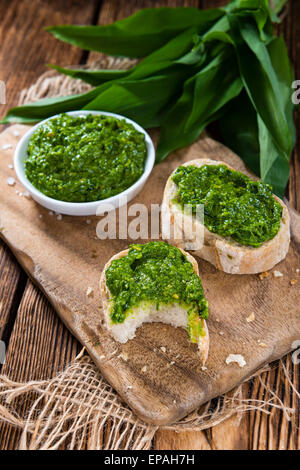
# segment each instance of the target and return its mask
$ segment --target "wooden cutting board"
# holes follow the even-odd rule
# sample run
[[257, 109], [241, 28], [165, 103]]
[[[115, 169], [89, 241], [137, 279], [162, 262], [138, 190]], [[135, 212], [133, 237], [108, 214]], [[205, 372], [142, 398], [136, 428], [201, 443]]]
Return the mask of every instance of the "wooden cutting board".
[[[14, 149], [21, 136], [29, 129], [25, 126], [15, 125], [5, 130], [0, 136], [0, 235], [9, 246], [22, 266], [48, 298], [65, 324], [85, 347], [104, 376], [141, 419], [156, 424], [166, 424], [175, 422], [210, 399], [232, 389], [262, 366], [288, 353], [292, 348], [293, 341], [300, 339], [300, 277], [296, 270], [300, 268], [300, 216], [292, 209], [292, 241], [287, 258], [275, 268], [283, 273], [283, 277], [275, 278], [271, 273], [261, 280], [257, 275], [234, 276], [220, 272], [207, 262], [199, 259], [199, 271], [210, 307], [210, 317], [208, 321], [210, 336], [210, 351], [206, 370], [202, 370], [196, 346], [189, 343], [187, 331], [160, 324], [145, 324], [138, 330], [135, 338], [124, 345], [117, 344], [102, 327], [101, 301], [98, 285], [103, 266], [112, 255], [128, 247], [130, 240], [99, 240], [96, 235], [96, 227], [100, 217], [77, 217], [63, 216], [61, 220], [23, 194], [24, 190], [18, 182], [13, 186], [8, 186], [7, 179], [15, 173], [8, 165], [12, 164]], [[245, 166], [237, 156], [220, 144], [208, 138], [204, 138], [187, 148], [174, 153], [154, 169], [144, 189], [130, 205], [140, 201], [149, 206], [161, 202], [165, 182], [173, 169], [183, 162], [197, 158], [208, 158], [225, 161], [235, 168], [246, 172]], [[242, 368], [236, 363], [226, 364], [226, 358], [231, 354], [242, 354], [247, 364]], [[253, 312], [256, 318], [252, 323], [246, 320]], [[88, 287], [93, 288], [93, 295], [86, 296]], [[291, 284], [292, 278], [298, 281]]]

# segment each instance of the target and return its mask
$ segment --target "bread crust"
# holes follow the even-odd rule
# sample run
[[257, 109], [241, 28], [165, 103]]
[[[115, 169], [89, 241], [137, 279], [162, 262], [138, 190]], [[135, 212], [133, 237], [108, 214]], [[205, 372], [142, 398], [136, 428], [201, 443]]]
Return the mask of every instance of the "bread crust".
[[[164, 192], [163, 199], [161, 216], [162, 224], [162, 237], [170, 242], [183, 249], [188, 249], [192, 239], [197, 245], [197, 249], [191, 252], [195, 255], [208, 261], [218, 269], [231, 274], [253, 274], [263, 272], [272, 268], [278, 263], [285, 258], [289, 248], [290, 238], [290, 216], [286, 205], [275, 195], [273, 195], [283, 209], [280, 229], [274, 238], [264, 243], [258, 248], [241, 245], [233, 241], [211, 232], [198, 220], [193, 216], [194, 236], [189, 229], [192, 216], [184, 214], [180, 207], [172, 202], [177, 192], [177, 186], [172, 180], [172, 176], [176, 170], [174, 170], [168, 179]], [[192, 165], [199, 167], [206, 165], [226, 165], [229, 169], [234, 170], [231, 166], [221, 161], [216, 161], [208, 159], [197, 159], [185, 163], [181, 166], [187, 166]], [[174, 229], [177, 229], [178, 234], [179, 227], [183, 227], [180, 231], [181, 235], [179, 239], [174, 235]], [[169, 229], [169, 221], [170, 219], [171, 231]]]
[[[106, 271], [109, 266], [113, 260], [119, 259], [127, 255], [129, 251], [129, 248], [118, 253], [111, 258], [106, 264], [102, 272], [100, 279], [100, 289], [103, 308], [104, 316], [104, 324], [107, 330], [112, 333], [109, 310], [110, 300], [110, 292], [107, 286], [106, 281]], [[199, 353], [202, 364], [204, 365], [207, 359], [209, 350], [209, 334], [206, 322], [203, 318], [203, 323], [202, 327], [205, 332], [204, 336], [199, 337], [198, 344]], [[179, 248], [181, 252], [185, 255], [188, 261], [192, 264], [194, 272], [199, 276], [199, 271], [198, 264], [194, 257], [185, 251], [181, 248]]]

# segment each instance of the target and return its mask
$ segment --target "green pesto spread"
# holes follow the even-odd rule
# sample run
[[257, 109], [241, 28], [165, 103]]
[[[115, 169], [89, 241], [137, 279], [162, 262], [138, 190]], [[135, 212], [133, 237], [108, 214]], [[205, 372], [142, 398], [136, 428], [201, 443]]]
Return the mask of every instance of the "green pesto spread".
[[185, 205], [191, 205], [194, 214], [198, 203], [204, 205], [204, 224], [207, 229], [223, 237], [228, 237], [242, 245], [258, 247], [275, 236], [279, 231], [282, 213], [282, 206], [273, 198], [271, 186], [260, 181], [254, 181], [242, 173], [237, 171], [231, 170], [224, 165], [205, 165], [201, 167], [189, 166], [180, 166], [175, 172], [172, 179], [178, 187], [178, 191], [174, 201], [180, 204], [183, 209]]
[[134, 126], [124, 120], [104, 115], [89, 115], [74, 117], [66, 114], [62, 114], [57, 117], [49, 120], [38, 128], [29, 141], [27, 153], [28, 157], [25, 162], [25, 170], [27, 178], [35, 187], [48, 197], [69, 202], [85, 202], [102, 200], [118, 194], [130, 187], [138, 180], [143, 173], [147, 150], [143, 133], [137, 131]]
[[189, 335], [192, 342], [196, 342], [199, 336], [204, 334], [203, 328], [203, 321], [208, 315], [208, 304], [204, 296], [204, 292], [199, 276], [195, 274], [192, 265], [178, 248], [163, 242], [150, 242], [142, 245], [136, 244], [131, 245], [127, 255], [119, 259], [113, 261], [106, 271], [106, 283], [111, 295], [112, 302], [110, 316], [112, 323], [123, 323], [131, 312], [133, 307], [138, 307], [141, 303], [148, 302], [156, 305], [157, 311], [162, 304], [167, 305], [177, 303], [187, 309]]

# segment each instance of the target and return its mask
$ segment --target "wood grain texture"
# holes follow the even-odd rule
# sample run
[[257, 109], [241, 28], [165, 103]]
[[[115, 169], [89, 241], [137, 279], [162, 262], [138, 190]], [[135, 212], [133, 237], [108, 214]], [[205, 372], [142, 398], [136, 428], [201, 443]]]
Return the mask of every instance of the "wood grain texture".
[[[128, 247], [130, 240], [100, 240], [95, 237], [95, 229], [99, 218], [93, 217], [91, 225], [86, 223], [86, 218], [64, 216], [61, 222], [33, 201], [16, 195], [16, 190], [22, 190], [18, 184], [9, 188], [0, 204], [1, 224], [1, 236], [11, 248], [19, 261], [43, 291], [68, 327], [87, 349], [102, 373], [134, 411], [144, 420], [158, 424], [170, 423], [178, 420], [207, 400], [231, 389], [267, 362], [274, 360], [291, 350], [291, 343], [300, 336], [300, 319], [297, 309], [300, 298], [300, 289], [289, 282], [300, 263], [299, 246], [293, 241], [286, 260], [278, 265], [284, 276], [280, 281], [272, 276], [263, 280], [256, 276], [231, 276], [217, 270], [203, 260], [199, 260], [199, 269], [210, 308], [209, 330], [211, 347], [206, 371], [202, 371], [196, 346], [189, 343], [187, 333], [183, 330], [157, 324], [146, 324], [139, 329], [135, 338], [124, 345], [117, 344], [102, 327], [101, 303], [98, 285], [100, 274], [106, 262], [116, 253]], [[188, 148], [176, 152], [155, 168], [141, 193], [129, 206], [142, 201], [149, 209], [151, 204], [160, 204], [165, 184], [170, 172], [180, 164], [195, 158], [210, 158], [228, 163], [237, 169], [247, 171], [240, 159], [222, 145], [205, 137]], [[4, 185], [9, 171], [8, 166], [13, 149], [0, 152], [0, 184]], [[0, 137], [0, 147], [9, 142], [14, 146], [16, 141], [12, 131], [17, 128], [20, 134], [24, 133], [26, 126], [9, 127]], [[225, 359], [231, 353], [241, 353], [248, 362], [243, 369], [235, 365], [225, 366]], [[251, 312], [255, 312], [256, 320], [250, 324], [245, 321]], [[86, 291], [90, 285], [94, 291], [94, 297], [86, 297]], [[125, 352], [129, 358], [128, 363], [118, 356]], [[147, 375], [141, 370], [147, 363]], [[166, 347], [166, 354], [160, 350], [161, 346]], [[167, 367], [174, 360], [174, 367]]]
[[[26, 1], [26, 16], [34, 18], [30, 40], [26, 40], [26, 29], [28, 25], [28, 21], [24, 23], [24, 12], [19, 6], [21, 2], [14, 0], [7, 2], [1, 0], [0, 9], [2, 16], [0, 26], [0, 33], [9, 31], [11, 41], [1, 42], [1, 57], [0, 80], [4, 77], [3, 72], [7, 73], [8, 99], [6, 108], [16, 104], [19, 92], [22, 88], [30, 85], [44, 69], [45, 57], [53, 62], [63, 65], [79, 62], [77, 56], [69, 54], [70, 49], [77, 54], [80, 50], [53, 40], [49, 34], [43, 32], [43, 37], [53, 41], [50, 48], [47, 40], [39, 41], [41, 31], [34, 27], [39, 21], [40, 10], [38, 1]], [[55, 24], [54, 16], [58, 14], [64, 15], [63, 22], [68, 14], [71, 22], [82, 23], [85, 12], [77, 15], [77, 21], [72, 21], [72, 15], [77, 12], [83, 3], [86, 10], [93, 3], [94, 12], [100, 11], [99, 19], [102, 23], [114, 21], [116, 13], [119, 19], [133, 12], [132, 8], [149, 6], [149, 1], [103, 0], [103, 8], [99, 8], [101, 2], [77, 2], [71, 7], [68, 1], [63, 3], [69, 7], [67, 11], [61, 2], [43, 2], [43, 8], [47, 8], [47, 24]], [[293, 61], [297, 79], [300, 75], [300, 34], [299, 9], [296, 0], [289, 0], [290, 9], [284, 20], [280, 29], [288, 43], [290, 57]], [[274, 441], [274, 448], [276, 448], [278, 437], [281, 433], [282, 418], [276, 418], [280, 413], [273, 411], [271, 420], [264, 415], [259, 419], [247, 424], [247, 435], [249, 439], [249, 447], [258, 445], [250, 436], [252, 430], [258, 425], [262, 434], [261, 420], [267, 419], [267, 425], [263, 428], [265, 434], [269, 436], [269, 448], [271, 445], [270, 440]], [[289, 199], [299, 209], [300, 205], [299, 179], [300, 173], [299, 152], [299, 140], [298, 140], [292, 168], [289, 189]], [[11, 301], [15, 303], [14, 311], [19, 300], [14, 301], [15, 275], [2, 276], [1, 272], [0, 290], [4, 288], [3, 292], [12, 291], [9, 299], [4, 295], [7, 302], [1, 310], [0, 316], [7, 313], [10, 308]], [[172, 440], [172, 448], [180, 448], [184, 443], [184, 439], [176, 433], [161, 430], [160, 436], [156, 437], [155, 445], [159, 446], [159, 437], [164, 435], [164, 444], [168, 449], [168, 435]], [[287, 437], [280, 439], [285, 443], [292, 441], [300, 448], [299, 433], [294, 425], [291, 429], [285, 430]], [[231, 435], [231, 444], [234, 449], [238, 440], [239, 428], [225, 424], [220, 425], [226, 433]], [[198, 6], [205, 8], [223, 5], [224, 0], [200, 0]], [[9, 267], [4, 269], [13, 270], [18, 277], [21, 270], [10, 255], [7, 261]], [[292, 381], [299, 390], [299, 367], [292, 364]], [[193, 433], [193, 437], [189, 436], [187, 441], [192, 448], [197, 448], [197, 436], [203, 433]], [[24, 57], [31, 57], [26, 61], [27, 67], [32, 71], [24, 73], [22, 61]], [[92, 61], [93, 57], [89, 58], [87, 54], [83, 53], [79, 60], [83, 64], [85, 60]], [[18, 30], [14, 29], [15, 14], [20, 18]], [[285, 403], [290, 403], [290, 399], [285, 392], [281, 396]], [[18, 44], [14, 52], [16, 61], [11, 61], [11, 49]], [[31, 53], [36, 43], [40, 43], [36, 54]], [[295, 416], [295, 423], [299, 423], [299, 409]], [[299, 111], [296, 115], [297, 129], [299, 129]], [[188, 2], [177, 0], [176, 5], [188, 4]], [[264, 435], [259, 433], [261, 442], [266, 442]], [[38, 336], [43, 334], [42, 324]], [[249, 396], [254, 397], [253, 392], [250, 388]], [[23, 311], [19, 309], [18, 316], [23, 315]], [[199, 449], [203, 439], [199, 438]], [[167, 2], [155, 2], [155, 4], [164, 4]], [[5, 113], [1, 106], [1, 116]], [[218, 426], [211, 431], [213, 435]], [[38, 66], [35, 58], [39, 57]], [[33, 359], [29, 356], [28, 363]], [[61, 340], [57, 338], [58, 346]], [[21, 361], [26, 360], [20, 356]], [[296, 399], [295, 406], [299, 404]], [[0, 442], [2, 441], [0, 431]], [[250, 415], [255, 416], [256, 412]]]
[[[6, 360], [1, 372], [9, 376], [12, 380], [21, 381], [44, 379], [51, 377], [66, 366], [75, 356], [81, 347], [76, 340], [65, 328], [49, 303], [38, 289], [28, 280], [27, 286], [19, 308], [7, 351]], [[0, 423], [1, 449], [13, 449], [17, 447], [20, 437], [20, 430]], [[19, 402], [18, 409], [25, 412], [30, 409], [31, 400], [24, 402]]]
[[[0, 337], [7, 345], [6, 363], [2, 372], [9, 373], [11, 377], [21, 381], [36, 378], [52, 376], [65, 367], [68, 362], [74, 358], [80, 346], [60, 321], [44, 295], [32, 285], [31, 281], [26, 282], [27, 277], [5, 244], [1, 240], [0, 245]], [[101, 2], [97, 1], [86, 2], [82, 0], [61, 2], [34, 0], [21, 2], [17, 0], [8, 1], [0, 0], [1, 19], [0, 24], [1, 51], [0, 60], [0, 79], [5, 81], [7, 105], [0, 105], [0, 116], [4, 116], [7, 109], [17, 104], [20, 91], [30, 86], [45, 71], [47, 62], [70, 64], [77, 64], [82, 61], [83, 51], [66, 44], [61, 44], [42, 28], [57, 23], [91, 23]], [[0, 449], [12, 449], [17, 447], [20, 433], [11, 426], [0, 425]], [[25, 336], [27, 340], [23, 349], [18, 348], [20, 341]], [[28, 320], [33, 313], [35, 317], [35, 326]], [[29, 410], [30, 403], [23, 405]]]

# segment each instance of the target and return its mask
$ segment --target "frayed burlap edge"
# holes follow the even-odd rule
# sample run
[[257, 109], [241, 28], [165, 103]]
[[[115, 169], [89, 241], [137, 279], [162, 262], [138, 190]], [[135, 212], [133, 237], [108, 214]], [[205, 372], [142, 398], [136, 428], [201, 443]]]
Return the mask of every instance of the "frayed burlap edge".
[[[109, 450], [125, 449], [136, 450], [150, 449], [154, 435], [158, 427], [145, 423], [135, 416], [101, 375], [89, 356], [84, 355], [84, 348], [81, 354], [63, 371], [52, 379], [22, 383], [14, 382], [6, 376], [0, 376], [0, 420], [21, 429], [22, 433], [18, 449], [27, 450], [53, 450], [61, 448], [72, 450], [78, 449]], [[284, 405], [278, 394], [274, 392], [262, 374], [268, 374], [271, 369], [267, 366], [252, 377], [257, 377], [264, 392], [264, 399], [248, 399], [243, 397], [243, 384], [239, 386], [229, 393], [210, 401], [179, 422], [169, 426], [164, 426], [159, 429], [179, 431], [198, 431], [213, 427], [234, 415], [256, 410], [269, 415], [275, 408], [280, 410], [289, 422], [295, 410]], [[32, 403], [29, 412], [20, 415], [16, 410], [20, 401], [24, 402], [28, 400]], [[282, 361], [283, 379], [288, 379], [293, 391], [300, 397], [289, 378], [289, 373]]]
[[[118, 395], [103, 378], [91, 359], [85, 355], [83, 349], [79, 356], [63, 371], [55, 377], [47, 380], [31, 381], [24, 383], [15, 382], [6, 376], [0, 376], [0, 420], [22, 430], [19, 448], [24, 450], [67, 449], [115, 449], [149, 449], [158, 427], [145, 423], [138, 419], [126, 405], [122, 403]], [[198, 431], [210, 428], [224, 421], [234, 415], [254, 410], [269, 414], [275, 409], [280, 409], [285, 418], [290, 421], [295, 410], [286, 406], [263, 375], [269, 373], [270, 368], [267, 366], [252, 377], [257, 377], [264, 392], [263, 400], [244, 398], [242, 384], [229, 393], [210, 401], [179, 422], [160, 428], [177, 431]], [[35, 84], [21, 93], [19, 104], [37, 101], [45, 97], [65, 96], [88, 91], [92, 87], [83, 82], [58, 74], [52, 70], [43, 74]], [[118, 59], [102, 56], [93, 68], [108, 68], [121, 69], [131, 67], [136, 62], [126, 59]], [[291, 382], [290, 374], [283, 362], [279, 361], [281, 379], [289, 383], [290, 389], [299, 399], [300, 395]], [[18, 404], [28, 400], [32, 403], [29, 412], [21, 414], [17, 412]]]

